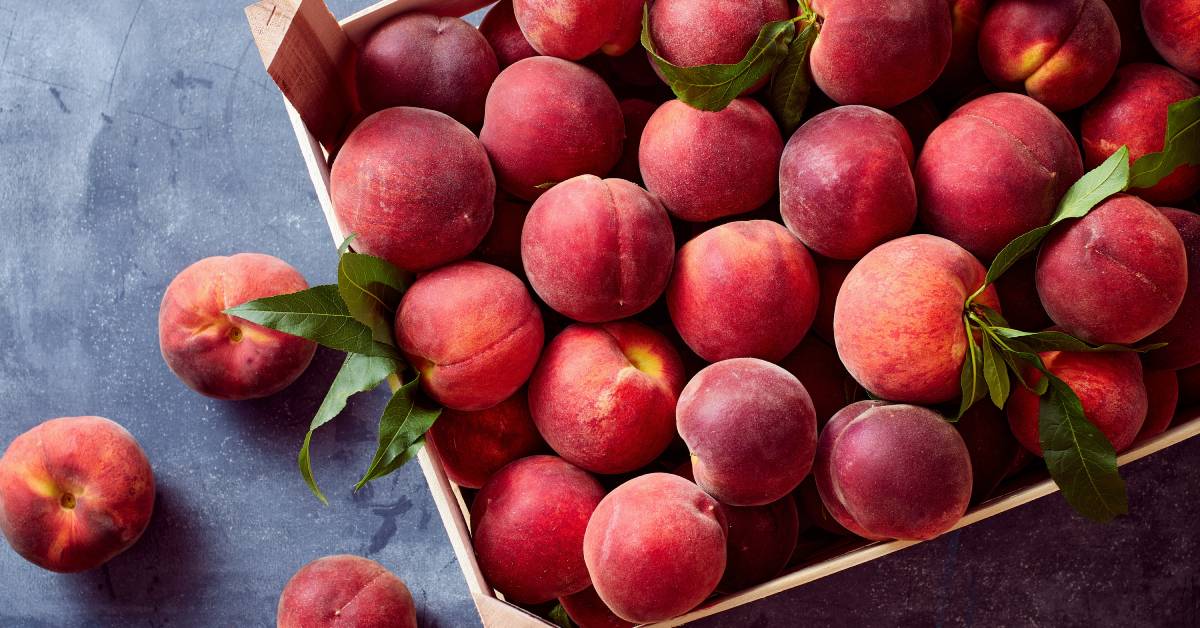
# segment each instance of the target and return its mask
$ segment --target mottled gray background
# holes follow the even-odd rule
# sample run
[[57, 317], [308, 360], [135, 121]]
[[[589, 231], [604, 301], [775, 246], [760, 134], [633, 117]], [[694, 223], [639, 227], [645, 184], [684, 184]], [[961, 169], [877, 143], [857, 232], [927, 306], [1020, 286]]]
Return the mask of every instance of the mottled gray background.
[[[308, 494], [293, 464], [305, 428], [340, 360], [324, 350], [301, 382], [273, 400], [244, 403], [213, 402], [190, 392], [169, 373], [159, 355], [154, 331], [159, 297], [173, 274], [200, 257], [250, 250], [280, 255], [317, 284], [334, 280], [335, 254], [275, 87], [269, 83], [248, 33], [239, 0], [0, 0], [0, 210], [6, 237], [0, 248], [0, 444], [50, 416], [101, 414], [124, 423], [146, 447], [159, 481], [159, 504], [145, 539], [100, 571], [66, 577], [41, 571], [0, 546], [0, 626], [271, 626], [278, 592], [297, 567], [321, 555], [349, 551], [377, 559], [406, 579], [415, 594], [423, 627], [479, 625], [463, 580], [416, 464], [352, 497], [349, 488], [369, 461], [381, 395], [365, 397], [315, 439], [315, 467], [333, 502], [324, 509]], [[709, 626], [882, 625], [1200, 625], [1200, 444], [1198, 439], [1127, 468], [1134, 515], [1106, 527], [1081, 521], [1055, 496], [912, 549], [706, 621]], [[330, 2], [338, 16], [364, 6], [365, 0]]]

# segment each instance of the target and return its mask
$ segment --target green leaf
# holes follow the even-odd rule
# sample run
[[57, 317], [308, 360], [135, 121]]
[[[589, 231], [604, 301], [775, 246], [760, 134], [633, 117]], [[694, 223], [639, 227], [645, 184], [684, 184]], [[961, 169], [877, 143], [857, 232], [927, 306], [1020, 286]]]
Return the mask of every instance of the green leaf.
[[563, 605], [559, 603], [549, 611], [547, 617], [551, 623], [561, 628], [575, 628], [576, 625], [573, 623]]
[[788, 48], [788, 53], [776, 70], [771, 80], [769, 92], [769, 101], [783, 132], [785, 138], [791, 135], [800, 125], [811, 90], [808, 66], [808, 56], [820, 30], [815, 18], [805, 24], [792, 40]]
[[1192, 98], [1171, 104], [1168, 109], [1167, 128], [1162, 151], [1144, 155], [1133, 164], [1129, 188], [1151, 188], [1182, 165], [1200, 165], [1200, 95]]
[[404, 293], [411, 282], [411, 277], [383, 259], [358, 253], [346, 253], [340, 256], [338, 271], [338, 292], [351, 315], [358, 321], [371, 329], [373, 339], [377, 342], [394, 346], [393, 327], [397, 308]]
[[420, 375], [397, 389], [385, 409], [379, 423], [378, 448], [366, 472], [355, 487], [356, 492], [371, 481], [383, 477], [397, 470], [416, 455], [424, 443], [423, 436], [441, 414], [441, 409], [429, 407], [418, 400], [417, 393]]
[[1082, 515], [1098, 522], [1108, 522], [1118, 515], [1128, 514], [1128, 502], [1124, 482], [1118, 474], [1115, 449], [1101, 431], [1086, 419], [1079, 399], [1066, 383], [1047, 371], [1044, 375], [1050, 383], [1048, 392], [1041, 401], [1039, 416], [1039, 434], [1045, 460], [1051, 475], [1069, 504]]
[[762, 27], [756, 40], [742, 60], [735, 64], [716, 64], [687, 67], [677, 67], [657, 54], [650, 32], [649, 23], [649, 3], [643, 9], [641, 42], [679, 100], [697, 109], [708, 111], [720, 111], [747, 89], [769, 74], [789, 54], [789, 45], [796, 33], [795, 20], [789, 19], [770, 22]]
[[548, 181], [543, 183], [534, 186], [536, 190], [549, 190], [561, 182], [555, 181]]
[[1166, 346], [1162, 343], [1135, 347], [1113, 344], [1094, 345], [1062, 332], [1054, 331], [1028, 332], [1002, 327], [992, 327], [991, 329], [998, 337], [1010, 340], [1020, 340], [1023, 347], [1032, 352], [1039, 353], [1051, 351], [1092, 352], [1136, 352], [1141, 353]]
[[323, 285], [298, 292], [264, 298], [226, 309], [224, 313], [288, 334], [305, 338], [337, 350], [398, 360], [403, 359], [394, 348], [374, 341], [370, 329], [358, 321], [350, 314], [335, 285]]
[[298, 457], [298, 464], [302, 476], [312, 492], [324, 504], [329, 503], [317, 485], [312, 472], [310, 454], [311, 439], [314, 431], [336, 417], [344, 409], [349, 398], [355, 394], [374, 389], [390, 375], [396, 373], [401, 367], [400, 363], [392, 359], [349, 353], [311, 422]]
[[983, 365], [983, 375], [993, 404], [999, 409], [1003, 409], [1011, 390], [1011, 384], [1008, 374], [1008, 370], [1004, 360], [1000, 357], [989, 336], [985, 333], [982, 338], [982, 349], [981, 353]]
[[352, 233], [347, 236], [339, 246], [338, 250], [339, 256], [348, 252], [353, 241], [357, 239], [357, 233]]
[[982, 354], [974, 336], [974, 328], [965, 316], [964, 323], [968, 347], [960, 376], [960, 382], [962, 393], [962, 397], [959, 410], [954, 419], [961, 418], [971, 406], [986, 394], [987, 389], [983, 374]]

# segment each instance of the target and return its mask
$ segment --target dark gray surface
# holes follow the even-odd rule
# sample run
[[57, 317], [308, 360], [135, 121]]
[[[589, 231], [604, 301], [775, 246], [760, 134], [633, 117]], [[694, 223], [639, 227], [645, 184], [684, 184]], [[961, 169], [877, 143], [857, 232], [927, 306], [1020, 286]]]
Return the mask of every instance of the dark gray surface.
[[[215, 402], [191, 393], [168, 372], [159, 355], [154, 331], [158, 301], [171, 276], [200, 257], [250, 250], [275, 254], [296, 265], [314, 284], [333, 280], [335, 254], [276, 91], [268, 82], [241, 15], [245, 0], [0, 0], [0, 214], [7, 237], [0, 249], [0, 292], [5, 300], [0, 335], [0, 444], [50, 416], [99, 414], [121, 421], [142, 441], [160, 481], [158, 508], [144, 540], [99, 572], [67, 576], [44, 573], [0, 546], [0, 626], [270, 626], [279, 590], [299, 565], [328, 553], [349, 552], [370, 555], [398, 573], [414, 590], [423, 626], [478, 626], [463, 580], [416, 464], [352, 497], [348, 489], [369, 461], [380, 395], [362, 399], [315, 439], [315, 466], [333, 504], [324, 509], [306, 492], [293, 463], [304, 429], [340, 359], [324, 350], [298, 384], [272, 400], [244, 403]], [[828, 624], [1069, 625], [1200, 625], [1200, 442], [1190, 442], [1128, 468], [1134, 515], [1106, 527], [1082, 522], [1055, 496], [935, 541], [704, 622], [712, 626]], [[330, 2], [339, 16], [366, 5], [365, 0]]]

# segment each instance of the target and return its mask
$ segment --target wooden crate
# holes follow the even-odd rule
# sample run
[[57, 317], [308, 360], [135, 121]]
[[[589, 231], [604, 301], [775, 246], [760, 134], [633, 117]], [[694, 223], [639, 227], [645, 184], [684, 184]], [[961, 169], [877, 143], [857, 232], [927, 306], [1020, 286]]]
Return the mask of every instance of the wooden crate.
[[[283, 92], [286, 108], [335, 246], [346, 238], [335, 218], [330, 195], [330, 153], [348, 130], [354, 109], [352, 72], [356, 47], [382, 21], [406, 11], [418, 10], [445, 15], [461, 16], [491, 4], [494, 0], [385, 0], [338, 22], [321, 0], [262, 0], [246, 9], [247, 18], [267, 70]], [[483, 578], [471, 546], [468, 511], [460, 489], [449, 481], [435, 452], [426, 447], [417, 457], [485, 627], [533, 627], [551, 625], [502, 599]], [[688, 614], [652, 625], [663, 628], [676, 626], [758, 600], [915, 545], [913, 541], [870, 542], [849, 542], [822, 556], [796, 566], [778, 578], [736, 594], [713, 598]], [[1008, 483], [997, 497], [974, 507], [954, 528], [959, 529], [1058, 491], [1056, 485], [1043, 474]], [[1190, 409], [1177, 418], [1176, 426], [1160, 436], [1144, 441], [1118, 457], [1121, 466], [1200, 434], [1200, 409]]]

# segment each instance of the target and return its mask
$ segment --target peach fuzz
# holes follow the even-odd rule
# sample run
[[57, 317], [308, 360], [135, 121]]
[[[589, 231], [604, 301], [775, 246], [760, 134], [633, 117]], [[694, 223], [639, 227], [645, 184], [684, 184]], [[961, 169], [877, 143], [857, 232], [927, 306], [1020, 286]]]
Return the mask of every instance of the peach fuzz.
[[1167, 430], [1174, 418], [1178, 406], [1180, 394], [1180, 383], [1175, 371], [1165, 370], [1144, 370], [1143, 380], [1146, 388], [1148, 403], [1146, 420], [1134, 441], [1139, 441], [1159, 435]]
[[416, 272], [430, 269], [467, 256], [483, 238], [492, 222], [496, 185], [484, 146], [466, 127], [441, 112], [399, 106], [373, 114], [356, 127], [338, 153], [331, 170], [331, 197], [337, 219], [344, 232], [356, 234], [355, 250], [383, 258], [402, 269]]
[[618, 617], [601, 600], [593, 587], [589, 587], [580, 592], [559, 598], [559, 602], [572, 621], [581, 628], [633, 628], [634, 624]]
[[422, 276], [409, 288], [398, 307], [395, 324], [397, 343], [408, 361], [421, 375], [421, 386], [435, 401], [453, 410], [472, 411], [488, 408], [511, 396], [526, 382], [537, 361], [545, 338], [541, 314], [522, 282], [510, 272], [481, 262], [466, 261], [437, 269]]
[[372, 560], [352, 555], [336, 555], [317, 559], [304, 566], [289, 580], [280, 597], [277, 610], [277, 628], [328, 628], [351, 625], [357, 628], [416, 628], [417, 622], [414, 599], [403, 581], [380, 564]]
[[496, 471], [515, 460], [534, 454], [546, 448], [531, 417], [525, 392], [521, 391], [492, 407], [472, 412], [444, 409], [427, 434], [427, 439], [444, 467], [447, 476], [459, 486], [476, 489], [481, 488]]
[[1166, 347], [1149, 352], [1145, 357], [1146, 364], [1152, 368], [1177, 370], [1200, 364], [1200, 334], [1195, 333], [1200, 321], [1200, 216], [1192, 212], [1170, 208], [1159, 208], [1162, 213], [1176, 228], [1184, 243], [1187, 260], [1187, 289], [1182, 304], [1172, 319], [1162, 328], [1146, 339], [1148, 343], [1167, 343]]
[[620, 159], [625, 134], [623, 117], [618, 101], [610, 89], [597, 74], [581, 66], [556, 58], [539, 56], [518, 61], [500, 73], [487, 97], [483, 127], [479, 136], [489, 155], [500, 185], [508, 192], [524, 200], [533, 201], [544, 192], [544, 188], [582, 174], [606, 175]]
[[913, 177], [914, 152], [908, 134], [899, 121], [887, 113], [870, 107], [851, 105], [834, 108], [813, 117], [796, 131], [786, 145], [779, 168], [780, 209], [785, 226], [813, 251], [830, 259], [857, 260], [877, 245], [905, 234], [912, 227], [917, 211], [917, 192]]
[[150, 520], [155, 500], [155, 479], [147, 457], [133, 436], [119, 424], [99, 416], [57, 418], [42, 423], [15, 438], [0, 459], [0, 531], [19, 556], [42, 568], [64, 574], [97, 568], [132, 546], [141, 537]]
[[778, 363], [804, 385], [813, 402], [818, 428], [823, 427], [833, 415], [847, 405], [864, 397], [862, 389], [846, 370], [840, 360], [835, 348], [813, 334], [808, 334], [794, 351]]
[[1195, 79], [1200, 79], [1200, 7], [1195, 0], [1141, 0], [1141, 13], [1143, 25], [1152, 45], [1165, 60], [1179, 71]]
[[571, 60], [579, 60], [598, 52], [611, 56], [622, 55], [637, 45], [641, 32], [642, 0], [512, 0], [516, 19], [531, 46], [541, 54]]
[[691, 453], [692, 472], [698, 485], [724, 504], [739, 506], [760, 506], [783, 498], [795, 489], [811, 469], [817, 436], [817, 422], [812, 400], [803, 384], [782, 367], [755, 358], [736, 358], [715, 363], [700, 371], [682, 390], [676, 410], [676, 427]]
[[811, 51], [811, 71], [814, 82], [826, 94], [839, 104], [860, 104], [883, 108], [893, 107], [918, 95], [930, 87], [942, 72], [950, 57], [953, 35], [950, 9], [947, 0], [894, 0], [888, 3], [887, 11], [880, 11], [879, 3], [872, 0], [812, 0], [811, 6], [824, 20], [820, 33]]
[[712, 228], [685, 244], [677, 253], [674, 272], [668, 286], [666, 299], [671, 319], [684, 342], [700, 357], [711, 362], [738, 357], [755, 357], [771, 361], [782, 359], [797, 346], [810, 327], [815, 316], [819, 290], [815, 265], [807, 249], [780, 224], [764, 220], [732, 222]]
[[648, 308], [663, 293], [670, 275], [675, 249], [670, 217], [658, 199], [637, 185], [621, 179], [600, 179], [591, 175], [581, 175], [554, 186], [536, 201], [525, 220], [521, 242], [521, 254], [526, 274], [534, 290], [551, 309], [581, 322], [598, 323], [630, 317]]
[[499, 71], [496, 55], [485, 37], [469, 23], [456, 17], [441, 17], [424, 13], [405, 13], [391, 19], [374, 30], [363, 43], [357, 58], [356, 80], [362, 107], [370, 112], [401, 106], [419, 107], [442, 112], [469, 127], [477, 127], [482, 121], [486, 96]]
[[728, 522], [727, 558], [725, 571], [718, 585], [719, 591], [735, 592], [763, 583], [779, 575], [787, 564], [796, 548], [800, 529], [800, 523], [796, 501], [789, 495], [777, 501], [762, 506], [744, 507], [721, 505]]
[[854, 403], [839, 412], [822, 431], [813, 472], [821, 499], [833, 517], [854, 534], [873, 540], [897, 539], [922, 540], [933, 538], [951, 529], [965, 513], [971, 496], [972, 472], [969, 453], [959, 433], [937, 413], [922, 407], [873, 401]]
[[525, 37], [516, 21], [511, 0], [502, 0], [494, 5], [488, 11], [479, 25], [479, 32], [483, 35], [494, 51], [500, 69], [504, 69], [520, 60], [538, 55]]
[[530, 381], [529, 398], [532, 415], [540, 433], [555, 451], [569, 462], [596, 473], [613, 474], [629, 472], [649, 464], [664, 451], [675, 435], [675, 406], [684, 382], [683, 365], [678, 354], [665, 337], [640, 323], [618, 322], [596, 326], [572, 324], [550, 342]]
[[265, 397], [281, 391], [297, 379], [308, 368], [316, 349], [316, 343], [269, 329], [239, 318], [223, 314], [224, 310], [257, 299], [305, 290], [309, 286], [300, 273], [281, 259], [262, 254], [244, 253], [226, 257], [211, 257], [198, 261], [179, 273], [169, 284], [160, 304], [158, 323], [160, 350], [170, 370], [190, 388], [209, 397], [228, 400], [240, 400]]
[[[1088, 168], [1095, 168], [1122, 146], [1129, 146], [1131, 164], [1146, 154], [1161, 151], [1164, 147], [1169, 105], [1200, 95], [1200, 86], [1175, 70], [1163, 65], [1140, 63], [1121, 67], [1105, 91], [1085, 109], [1081, 124], [1085, 163]], [[1200, 166], [1182, 165], [1151, 188], [1131, 188], [1131, 192], [1152, 203], [1172, 203], [1184, 200], [1200, 190]]]
[[[1087, 420], [1097, 427], [1120, 453], [1134, 442], [1147, 417], [1148, 401], [1141, 363], [1136, 354], [1124, 352], [1102, 353], [1074, 352], [1047, 352], [1039, 354], [1048, 370], [1065, 382], [1080, 400]], [[1011, 431], [1027, 450], [1038, 456], [1042, 455], [1039, 420], [1040, 398], [1022, 386], [1014, 386], [1006, 410]], [[1035, 385], [1042, 377], [1041, 373], [1029, 367], [1024, 374], [1029, 385]]]
[[[851, 270], [840, 290], [834, 316], [834, 334], [838, 353], [850, 374], [876, 397], [905, 403], [934, 404], [950, 401], [961, 395], [960, 373], [968, 348], [962, 317], [965, 300], [983, 283], [986, 271], [980, 262], [954, 243], [935, 236], [920, 234], [893, 240], [873, 250]], [[1000, 304], [991, 285], [977, 301], [998, 311]]]
[[1088, 342], [1125, 344], [1138, 342], [1169, 323], [1182, 305], [1188, 285], [1188, 263], [1183, 240], [1171, 221], [1155, 208], [1136, 196], [1116, 195], [1098, 206], [1083, 218], [1061, 224], [1053, 230], [1043, 243], [1036, 269], [1037, 290], [1049, 317], [1066, 332]]
[[714, 591], [725, 569], [727, 520], [719, 503], [691, 482], [679, 476], [663, 473], [651, 473], [636, 477], [615, 489], [601, 501], [588, 523], [584, 539], [584, 558], [594, 587], [601, 600], [620, 618], [637, 624], [669, 619], [687, 612], [701, 603]]
[[480, 568], [489, 583], [514, 603], [537, 604], [581, 591], [590, 585], [588, 570], [584, 562], [584, 533], [589, 521], [605, 493], [603, 488], [590, 474], [554, 456], [533, 456], [511, 463], [495, 474], [475, 497], [471, 505], [471, 525], [473, 545]]
[[1110, 10], [1103, 0], [1057, 0], [1053, 2], [1030, 2], [1023, 0], [996, 0], [987, 11], [979, 35], [979, 58], [985, 72], [994, 83], [1005, 89], [1021, 89], [1053, 111], [1067, 111], [1082, 106], [1099, 94], [1113, 74], [1119, 61], [1121, 46], [1120, 33]]
[[958, 109], [930, 135], [918, 159], [916, 170], [920, 220], [932, 234], [950, 239], [982, 259], [989, 260], [1020, 234], [1048, 223], [1065, 191], [1084, 174], [1079, 148], [1068, 128], [1049, 110], [1029, 97], [1007, 93], [994, 93], [975, 99]]
[[751, 211], [768, 202], [777, 191], [779, 162], [783, 149], [783, 142], [779, 128], [763, 106], [750, 99], [736, 99], [720, 112], [700, 111], [678, 100], [669, 101], [658, 108], [647, 123], [642, 135], [639, 150], [639, 163], [643, 180], [648, 190], [658, 195], [674, 217], [687, 221], [704, 222]]

